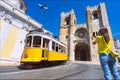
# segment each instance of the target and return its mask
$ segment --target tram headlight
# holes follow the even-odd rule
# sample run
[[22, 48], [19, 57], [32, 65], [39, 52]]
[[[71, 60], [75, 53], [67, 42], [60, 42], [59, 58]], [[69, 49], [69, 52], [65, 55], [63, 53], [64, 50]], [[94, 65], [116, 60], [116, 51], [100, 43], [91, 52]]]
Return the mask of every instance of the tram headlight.
[[26, 54], [25, 53], [24, 58], [27, 58], [29, 56]]

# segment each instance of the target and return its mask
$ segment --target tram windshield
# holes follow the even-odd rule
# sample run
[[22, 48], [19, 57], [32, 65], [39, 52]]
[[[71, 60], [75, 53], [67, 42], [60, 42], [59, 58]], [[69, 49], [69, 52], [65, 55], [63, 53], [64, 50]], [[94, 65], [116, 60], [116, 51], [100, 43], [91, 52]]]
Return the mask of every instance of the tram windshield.
[[26, 47], [31, 47], [32, 40], [32, 36], [28, 36], [26, 42]]
[[33, 43], [33, 47], [41, 47], [41, 37], [39, 36], [34, 36]]
[[41, 47], [41, 37], [39, 36], [28, 36], [26, 42], [26, 47]]
[[43, 46], [42, 47], [46, 49], [50, 48], [49, 47], [49, 40], [45, 38], [43, 38]]

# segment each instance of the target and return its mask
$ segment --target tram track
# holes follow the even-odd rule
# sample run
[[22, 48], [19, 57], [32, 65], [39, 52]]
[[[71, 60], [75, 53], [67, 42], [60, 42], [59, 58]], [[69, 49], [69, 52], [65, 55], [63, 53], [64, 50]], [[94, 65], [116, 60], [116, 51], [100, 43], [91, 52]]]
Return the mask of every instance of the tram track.
[[41, 66], [43, 67], [39, 66], [38, 67], [31, 69], [22, 69], [18, 67], [20, 66], [0, 66], [0, 71], [1, 75], [3, 73], [9, 73], [13, 72], [26, 71], [35, 70], [42, 69], [40, 70], [53, 67], [54, 69], [54, 67], [63, 66], [67, 65], [69, 63], [65, 63], [65, 64], [54, 65], [50, 66]]
[[[88, 67], [84, 66], [86, 65], [72, 64], [68, 64], [66, 65], [59, 66], [44, 68], [37, 69], [27, 70], [19, 70], [15, 71], [7, 72], [0, 74], [1, 79], [56, 79], [60, 80], [60, 79], [68, 77], [72, 75], [76, 75], [74, 74], [80, 73], [86, 70]], [[14, 74], [14, 78], [13, 76]]]
[[55, 80], [62, 80], [69, 77], [73, 76], [77, 74], [79, 74], [88, 70], [89, 69], [86, 69], [82, 70], [78, 72], [67, 75], [64, 76], [57, 79]]
[[43, 71], [42, 70], [50, 69], [48, 68], [52, 69], [53, 68], [58, 68], [70, 65], [68, 62], [64, 64], [54, 65], [50, 66], [46, 66], [40, 67], [42, 66], [32, 69], [21, 69], [17, 66], [1, 66], [0, 69], [0, 73], [3, 74], [8, 74], [11, 73], [9, 74], [14, 73], [19, 72], [17, 73], [21, 72], [25, 72], [23, 71], [27, 72], [32, 71], [39, 70]]

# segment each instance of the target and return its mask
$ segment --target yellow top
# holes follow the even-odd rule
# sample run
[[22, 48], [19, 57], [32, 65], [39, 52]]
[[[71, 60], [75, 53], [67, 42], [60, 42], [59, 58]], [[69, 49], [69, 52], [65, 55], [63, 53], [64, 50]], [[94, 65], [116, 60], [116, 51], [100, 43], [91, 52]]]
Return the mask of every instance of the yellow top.
[[[98, 53], [100, 54], [100, 53], [109, 53], [109, 50], [111, 48], [111, 40], [108, 43], [105, 43], [104, 39], [103, 39], [103, 36], [97, 36], [95, 42], [98, 43]], [[106, 45], [107, 44], [107, 45]]]

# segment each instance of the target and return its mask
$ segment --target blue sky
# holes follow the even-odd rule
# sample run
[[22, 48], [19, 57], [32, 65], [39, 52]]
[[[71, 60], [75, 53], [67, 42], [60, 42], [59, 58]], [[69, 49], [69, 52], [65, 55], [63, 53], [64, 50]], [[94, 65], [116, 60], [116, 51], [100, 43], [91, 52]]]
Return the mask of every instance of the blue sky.
[[[119, 21], [120, 17], [120, 0], [25, 0], [26, 4], [28, 8], [28, 11], [27, 9], [26, 14], [33, 18], [35, 20], [43, 25], [43, 27], [51, 32], [56, 36], [60, 35], [59, 34], [60, 17], [61, 12], [68, 12], [72, 9], [74, 9], [75, 14], [77, 19], [77, 24], [86, 23], [85, 7], [86, 8], [88, 6], [93, 6], [97, 5], [101, 2], [103, 2], [107, 5], [106, 6], [108, 17], [109, 23], [111, 27], [112, 32], [114, 36], [119, 38], [120, 39], [120, 19]], [[49, 9], [47, 10], [41, 9], [38, 5], [38, 4], [42, 4], [46, 5]], [[118, 33], [119, 35], [117, 35]]]

